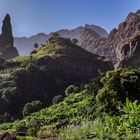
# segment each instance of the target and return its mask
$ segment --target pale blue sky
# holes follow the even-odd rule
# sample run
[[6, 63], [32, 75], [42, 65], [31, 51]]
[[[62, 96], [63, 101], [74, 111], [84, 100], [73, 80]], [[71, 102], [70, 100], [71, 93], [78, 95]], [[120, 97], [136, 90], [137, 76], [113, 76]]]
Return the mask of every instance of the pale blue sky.
[[6, 13], [10, 13], [12, 20], [13, 30], [14, 36], [29, 36], [37, 33], [42, 32], [48, 33], [52, 31], [55, 31], [62, 28], [67, 28], [71, 29], [85, 24], [95, 24], [101, 26], [107, 30], [109, 32], [110, 32], [112, 28], [117, 27], [119, 23], [123, 21], [125, 19], [129, 12], [134, 12], [139, 9], [140, 9], [140, 0], [0, 0], [0, 27], [1, 25], [2, 20]]

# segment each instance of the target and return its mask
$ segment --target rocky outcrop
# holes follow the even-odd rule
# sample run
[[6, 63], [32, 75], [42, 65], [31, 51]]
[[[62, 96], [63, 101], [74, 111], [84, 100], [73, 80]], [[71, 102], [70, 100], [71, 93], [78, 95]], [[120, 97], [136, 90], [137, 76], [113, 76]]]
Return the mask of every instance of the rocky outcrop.
[[127, 17], [125, 21], [120, 24], [119, 24], [118, 28], [114, 28], [110, 33], [107, 38], [104, 39], [104, 38], [95, 39], [94, 35], [89, 38], [87, 35], [83, 34], [83, 38], [85, 38], [85, 40], [82, 46], [93, 53], [105, 56], [111, 60], [112, 60], [114, 64], [115, 64], [121, 60], [122, 55], [121, 50], [122, 52], [122, 47], [123, 45], [128, 43], [129, 40], [135, 32], [140, 31], [140, 10], [139, 10], [135, 13], [130, 13]]
[[134, 36], [133, 34], [133, 38], [126, 44], [121, 47], [120, 56], [120, 60], [116, 66], [117, 67], [126, 67], [130, 66], [134, 68], [139, 68], [140, 66], [140, 32], [136, 33]]
[[10, 16], [7, 14], [3, 21], [2, 32], [0, 36], [0, 58], [6, 59], [10, 59], [15, 57], [18, 56], [18, 52], [16, 48], [14, 46], [13, 48], [14, 39], [12, 33], [12, 29], [11, 25]]

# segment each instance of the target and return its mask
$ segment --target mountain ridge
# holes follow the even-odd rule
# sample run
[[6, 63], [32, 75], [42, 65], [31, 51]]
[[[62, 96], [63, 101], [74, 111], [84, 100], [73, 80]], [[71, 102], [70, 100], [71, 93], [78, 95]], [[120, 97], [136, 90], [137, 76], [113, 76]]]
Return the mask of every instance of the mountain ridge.
[[[28, 37], [15, 37], [14, 40], [14, 45], [18, 50], [21, 56], [22, 55], [26, 55], [30, 53], [33, 49], [32, 47], [34, 43], [38, 43], [41, 44], [46, 43], [46, 39], [47, 41], [51, 35], [54, 33], [52, 32], [48, 34], [44, 33], [38, 33], [35, 35]], [[84, 26], [80, 26], [74, 29], [61, 29], [56, 32], [59, 32], [62, 37], [69, 38], [75, 38], [79, 40], [79, 45], [81, 45], [83, 41], [82, 42], [81, 35], [83, 31], [84, 33], [84, 30], [89, 30], [95, 34], [96, 36], [101, 37], [107, 37], [108, 35], [107, 31], [104, 29], [98, 26], [93, 24], [89, 25], [90, 24], [85, 24]]]

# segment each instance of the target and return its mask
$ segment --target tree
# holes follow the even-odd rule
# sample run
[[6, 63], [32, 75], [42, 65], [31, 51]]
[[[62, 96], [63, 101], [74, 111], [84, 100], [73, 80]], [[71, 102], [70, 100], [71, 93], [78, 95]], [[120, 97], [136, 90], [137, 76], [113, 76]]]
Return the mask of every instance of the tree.
[[79, 90], [79, 88], [74, 85], [70, 85], [65, 91], [66, 96], [67, 96], [73, 93], [77, 93]]
[[58, 95], [54, 97], [52, 101], [54, 105], [55, 104], [56, 104], [62, 101], [63, 100], [63, 96], [62, 95]]
[[72, 38], [72, 43], [77, 44], [79, 42], [78, 39], [74, 38], [73, 40]]
[[33, 47], [36, 49], [40, 46], [39, 45], [38, 43], [34, 43]]
[[22, 112], [23, 116], [26, 116], [31, 114], [31, 113], [39, 111], [42, 107], [42, 103], [39, 101], [32, 101], [31, 103], [27, 103], [24, 107]]
[[56, 38], [60, 37], [60, 34], [58, 32], [54, 32], [52, 35], [52, 37]]
[[49, 43], [53, 43], [57, 41], [60, 36], [61, 35], [57, 32], [54, 32], [50, 38], [48, 39]]
[[31, 55], [34, 54], [38, 53], [37, 52], [37, 50], [33, 50], [31, 53]]
[[101, 89], [99, 89], [96, 98], [97, 102], [106, 109], [110, 111], [110, 109], [115, 111], [115, 110], [120, 104], [121, 103], [119, 102], [124, 103], [126, 102], [126, 98], [128, 98], [133, 101], [138, 100], [140, 100], [140, 87], [139, 89], [140, 83], [140, 70], [129, 68], [120, 68], [115, 70], [107, 72], [105, 76], [100, 80], [103, 85]]

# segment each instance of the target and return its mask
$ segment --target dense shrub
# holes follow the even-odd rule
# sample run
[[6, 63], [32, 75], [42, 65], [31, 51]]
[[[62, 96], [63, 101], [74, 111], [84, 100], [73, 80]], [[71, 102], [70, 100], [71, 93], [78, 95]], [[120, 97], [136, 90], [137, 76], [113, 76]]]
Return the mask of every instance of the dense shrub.
[[70, 85], [65, 91], [66, 96], [67, 96], [73, 93], [77, 93], [79, 90], [79, 88], [74, 85]]
[[56, 104], [63, 100], [63, 96], [62, 95], [58, 95], [54, 97], [52, 101], [53, 104]]
[[136, 100], [140, 100], [140, 70], [138, 70], [130, 68], [120, 68], [113, 71], [107, 72], [107, 73], [101, 80], [103, 87], [99, 90], [97, 95], [96, 98], [98, 103], [108, 109], [111, 108], [115, 109], [113, 108], [120, 104], [120, 102], [124, 103], [127, 97], [131, 100], [133, 101]]
[[24, 107], [22, 112], [23, 116], [26, 116], [34, 112], [35, 112], [39, 111], [42, 107], [42, 103], [39, 101], [32, 101], [31, 103], [27, 103]]
[[[76, 93], [78, 91], [76, 86], [72, 85], [66, 90], [67, 95], [63, 101], [43, 109], [28, 116], [25, 116], [22, 120], [18, 120], [13, 123], [5, 124], [0, 124], [0, 130], [27, 130], [28, 134], [34, 136], [38, 136], [42, 138], [46, 138], [49, 136], [58, 136], [62, 139], [71, 140], [77, 139], [76, 140], [86, 139], [85, 140], [94, 138], [97, 139], [129, 139], [136, 140], [140, 138], [139, 131], [140, 133], [140, 106], [139, 102], [140, 98], [140, 70], [129, 68], [124, 69], [120, 68], [109, 72], [104, 76], [91, 83], [86, 85], [83, 91]], [[37, 103], [28, 103], [25, 108], [31, 108]], [[56, 102], [61, 96], [56, 97]]]

